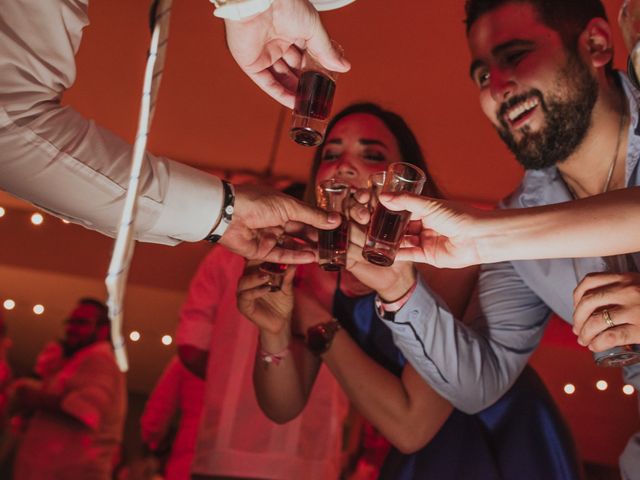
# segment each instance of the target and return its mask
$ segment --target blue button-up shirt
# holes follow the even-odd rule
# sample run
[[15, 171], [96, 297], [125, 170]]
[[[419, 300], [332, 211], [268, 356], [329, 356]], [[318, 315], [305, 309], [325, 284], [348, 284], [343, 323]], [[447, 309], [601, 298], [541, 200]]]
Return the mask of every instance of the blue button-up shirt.
[[[572, 295], [579, 279], [588, 271], [600, 271], [606, 268], [603, 258], [512, 261], [485, 265], [481, 269], [477, 292], [472, 302], [473, 321], [466, 325], [456, 319], [423, 282], [419, 284], [411, 298], [392, 321], [384, 321], [393, 333], [395, 342], [410, 362], [425, 379], [457, 408], [469, 413], [475, 413], [492, 404], [510, 388], [526, 364], [529, 357], [540, 341], [550, 313], [554, 311], [567, 322], [572, 323], [573, 304]], [[518, 208], [538, 206], [570, 201], [572, 197], [555, 166], [545, 169], [527, 171], [519, 188], [501, 204], [503, 208]], [[626, 160], [626, 183], [628, 187], [640, 185], [638, 162], [640, 155], [639, 92], [635, 90], [626, 77], [621, 76], [624, 90], [629, 103], [630, 121]], [[624, 478], [640, 478], [640, 435], [635, 435], [620, 460]], [[640, 365], [625, 368], [626, 379], [640, 390]], [[633, 255], [636, 266], [640, 268], [640, 252]]]

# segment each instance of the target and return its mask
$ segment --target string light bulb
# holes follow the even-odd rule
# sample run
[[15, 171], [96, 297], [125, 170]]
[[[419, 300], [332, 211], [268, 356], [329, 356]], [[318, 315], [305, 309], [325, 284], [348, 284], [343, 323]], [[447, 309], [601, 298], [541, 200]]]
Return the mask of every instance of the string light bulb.
[[44, 218], [42, 214], [38, 213], [34, 213], [31, 217], [31, 223], [34, 225], [38, 226], [42, 224], [44, 220]]
[[564, 390], [565, 394], [570, 395], [574, 394], [576, 390], [576, 388], [573, 384], [569, 383], [564, 386]]
[[12, 310], [14, 309], [16, 305], [14, 300], [12, 299], [6, 299], [3, 303], [3, 307], [7, 310]]
[[45, 310], [44, 306], [40, 304], [36, 304], [33, 308], [33, 312], [37, 315], [41, 315]]
[[633, 386], [629, 384], [627, 384], [623, 386], [622, 390], [625, 395], [631, 395], [633, 394], [635, 390]]
[[597, 390], [602, 391], [603, 391], [607, 390], [608, 386], [608, 383], [604, 380], [599, 380], [596, 382], [596, 386]]
[[167, 346], [171, 345], [171, 344], [173, 340], [171, 336], [169, 335], [164, 335], [161, 340], [164, 345]]
[[140, 340], [141, 336], [140, 332], [134, 330], [130, 332], [129, 337], [131, 341], [136, 342]]

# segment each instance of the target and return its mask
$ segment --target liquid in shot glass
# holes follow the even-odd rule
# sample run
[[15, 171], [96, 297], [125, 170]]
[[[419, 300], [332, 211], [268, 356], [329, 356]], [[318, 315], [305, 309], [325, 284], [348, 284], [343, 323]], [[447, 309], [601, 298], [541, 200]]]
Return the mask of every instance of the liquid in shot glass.
[[263, 262], [258, 268], [261, 272], [270, 275], [264, 285], [269, 286], [269, 292], [275, 292], [281, 290], [282, 285], [283, 281], [284, 275], [289, 265], [285, 264], [268, 262]]
[[[324, 68], [308, 51], [304, 51], [302, 61], [302, 73], [299, 80], [296, 96], [290, 135], [295, 142], [304, 146], [315, 146], [321, 143], [324, 137], [333, 102], [337, 73]], [[335, 42], [334, 47], [341, 49]]]
[[336, 212], [340, 214], [342, 220], [340, 224], [337, 228], [330, 230], [318, 230], [318, 250], [319, 262], [320, 267], [327, 271], [338, 271], [346, 266], [347, 252], [349, 241], [349, 226], [347, 213], [350, 190], [350, 186], [334, 179], [330, 179], [320, 183], [316, 189], [317, 205], [322, 209], [329, 212]]
[[379, 195], [384, 185], [386, 175], [386, 171], [381, 171], [370, 175], [368, 179], [368, 186], [370, 194], [370, 200], [369, 198], [368, 209], [372, 214], [379, 202]]
[[[364, 258], [371, 263], [380, 266], [389, 266], [393, 264], [396, 254], [410, 218], [410, 211], [390, 211], [379, 202], [374, 208], [362, 254]], [[390, 164], [386, 172], [384, 183], [380, 192], [400, 192], [421, 193], [426, 178], [424, 172], [417, 167], [408, 163], [399, 162]]]

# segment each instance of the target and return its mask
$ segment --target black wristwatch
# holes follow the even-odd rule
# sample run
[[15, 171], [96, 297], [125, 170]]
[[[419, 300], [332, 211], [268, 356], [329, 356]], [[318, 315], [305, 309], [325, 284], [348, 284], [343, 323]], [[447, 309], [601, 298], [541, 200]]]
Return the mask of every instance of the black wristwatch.
[[341, 327], [338, 321], [335, 318], [328, 322], [319, 324], [308, 328], [306, 338], [306, 345], [309, 350], [316, 355], [320, 355], [328, 351], [335, 335]]
[[226, 231], [231, 222], [234, 211], [235, 195], [233, 187], [230, 183], [223, 180], [222, 182], [223, 190], [223, 206], [220, 218], [217, 224], [205, 238], [205, 240], [211, 243], [217, 243]]

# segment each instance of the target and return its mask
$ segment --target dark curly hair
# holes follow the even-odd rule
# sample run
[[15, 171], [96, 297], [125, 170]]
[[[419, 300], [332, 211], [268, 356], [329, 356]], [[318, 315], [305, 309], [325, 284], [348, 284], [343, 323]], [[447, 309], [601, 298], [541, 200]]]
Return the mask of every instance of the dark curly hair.
[[577, 42], [580, 35], [592, 18], [602, 18], [607, 20], [605, 8], [600, 0], [467, 0], [465, 4], [466, 21], [465, 19], [467, 34], [479, 17], [508, 3], [527, 3], [532, 5], [538, 13], [540, 21], [545, 25], [558, 33], [561, 37], [565, 46], [573, 51], [577, 48]]
[[89, 305], [94, 306], [97, 310], [98, 315], [97, 316], [96, 326], [110, 325], [110, 319], [108, 313], [108, 307], [102, 302], [94, 298], [90, 297], [84, 297], [78, 300], [78, 305]]

